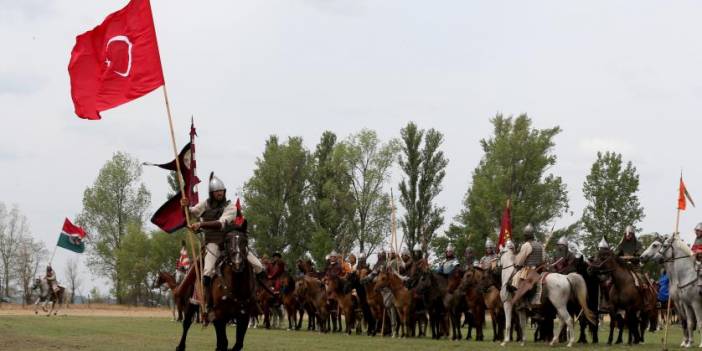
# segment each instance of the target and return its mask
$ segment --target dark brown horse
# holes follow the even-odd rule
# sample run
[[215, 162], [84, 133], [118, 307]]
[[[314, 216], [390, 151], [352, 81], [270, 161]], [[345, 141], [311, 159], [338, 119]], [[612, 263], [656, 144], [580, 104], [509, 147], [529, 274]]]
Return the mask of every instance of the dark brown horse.
[[[289, 323], [288, 330], [299, 330], [301, 327], [304, 314], [304, 310], [296, 292], [296, 283], [292, 276], [288, 272], [284, 272], [280, 278], [281, 280], [281, 290], [282, 302], [287, 314], [288, 322]], [[299, 314], [299, 320], [298, 317], [298, 312]]]
[[[226, 234], [225, 248], [222, 252], [218, 271], [222, 273], [213, 277], [212, 288], [213, 308], [209, 316], [204, 316], [211, 321], [214, 326], [216, 334], [216, 351], [227, 351], [228, 341], [226, 333], [226, 325], [231, 321], [236, 321], [236, 341], [231, 351], [239, 351], [243, 349], [243, 344], [251, 312], [255, 309], [255, 281], [252, 267], [247, 259], [248, 241], [246, 235], [237, 231]], [[182, 339], [176, 350], [185, 350], [185, 341], [194, 309], [190, 308], [185, 311]]]
[[371, 333], [371, 326], [369, 323], [369, 334], [374, 335], [378, 332], [383, 332], [379, 329], [383, 328], [384, 312], [384, 305], [382, 296], [376, 287], [375, 281], [369, 280], [368, 276], [371, 274], [371, 270], [367, 268], [364, 268], [359, 271], [359, 277], [361, 281], [366, 281], [364, 286], [368, 305], [372, 314], [374, 322], [374, 327]]
[[175, 308], [177, 312], [177, 316], [176, 321], [181, 322], [183, 319], [183, 313], [187, 305], [190, 303], [189, 300], [190, 297], [183, 294], [176, 296], [175, 292], [178, 285], [175, 278], [173, 274], [166, 272], [162, 271], [158, 273], [157, 278], [153, 285], [153, 288], [159, 288], [165, 284], [172, 292]]
[[[644, 335], [651, 313], [651, 299], [654, 312], [655, 310], [655, 299], [645, 286], [643, 281], [638, 282], [638, 287], [631, 269], [620, 258], [616, 256], [610, 251], [601, 251], [598, 255], [597, 260], [590, 267], [590, 271], [600, 275], [611, 276], [612, 280], [612, 286], [608, 292], [611, 308], [610, 315], [611, 319], [610, 332], [608, 340], [608, 344], [612, 344], [614, 326], [616, 322], [622, 316], [617, 312], [624, 311], [623, 321], [629, 330], [629, 337], [628, 344], [644, 342]], [[620, 332], [619, 340], [621, 340], [621, 330]]]
[[483, 341], [484, 337], [483, 330], [485, 321], [486, 305], [484, 294], [488, 287], [489, 278], [487, 273], [480, 268], [470, 267], [464, 274], [463, 278], [466, 289], [464, 296], [466, 308], [470, 317], [468, 318], [469, 330], [466, 339], [470, 340], [471, 335], [470, 328], [475, 328], [476, 332], [476, 341]]

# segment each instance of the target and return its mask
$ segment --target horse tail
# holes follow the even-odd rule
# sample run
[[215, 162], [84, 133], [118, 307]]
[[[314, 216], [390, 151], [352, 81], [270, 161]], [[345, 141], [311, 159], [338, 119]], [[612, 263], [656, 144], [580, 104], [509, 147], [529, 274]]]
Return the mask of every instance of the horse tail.
[[569, 273], [566, 277], [570, 284], [573, 289], [572, 293], [576, 298], [585, 316], [590, 323], [596, 324], [595, 318], [595, 314], [590, 310], [587, 304], [587, 287], [584, 278], [580, 275], [576, 273]]

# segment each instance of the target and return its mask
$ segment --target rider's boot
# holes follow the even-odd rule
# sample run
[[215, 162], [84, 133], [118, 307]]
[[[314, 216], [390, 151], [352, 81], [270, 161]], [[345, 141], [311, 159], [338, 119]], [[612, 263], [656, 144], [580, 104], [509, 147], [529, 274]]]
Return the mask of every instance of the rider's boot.
[[214, 317], [212, 312], [213, 308], [212, 285], [212, 278], [208, 276], [203, 276], [204, 296], [205, 304], [206, 306], [204, 322], [206, 326]]

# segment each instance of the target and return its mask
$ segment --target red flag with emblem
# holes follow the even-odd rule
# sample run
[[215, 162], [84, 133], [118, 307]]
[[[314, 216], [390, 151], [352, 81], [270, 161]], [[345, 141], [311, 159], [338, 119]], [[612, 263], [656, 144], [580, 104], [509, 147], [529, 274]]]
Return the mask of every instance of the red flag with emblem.
[[505, 246], [506, 242], [511, 239], [512, 232], [511, 215], [511, 202], [512, 201], [508, 200], [502, 216], [501, 223], [501, 227], [497, 245], [498, 250]]
[[68, 68], [71, 82], [71, 92], [76, 114], [82, 118], [95, 120], [101, 118], [100, 112], [110, 109], [140, 97], [163, 85], [164, 80], [150, 4], [148, 0], [131, 0], [124, 8], [107, 16], [103, 22], [92, 30], [77, 36]]

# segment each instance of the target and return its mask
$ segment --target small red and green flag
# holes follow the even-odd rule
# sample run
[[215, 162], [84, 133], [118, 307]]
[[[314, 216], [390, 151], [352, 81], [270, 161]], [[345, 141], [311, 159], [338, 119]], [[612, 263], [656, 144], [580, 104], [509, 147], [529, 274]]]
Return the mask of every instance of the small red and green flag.
[[686, 210], [686, 200], [690, 202], [693, 207], [695, 207], [695, 203], [694, 202], [691, 198], [689, 193], [686, 187], [681, 174], [680, 181], [679, 190], [678, 205], [678, 209], [681, 210]]
[[58, 241], [57, 246], [61, 247], [68, 250], [78, 253], [83, 253], [85, 249], [84, 239], [86, 235], [85, 231], [81, 228], [72, 224], [70, 220], [66, 218]]

